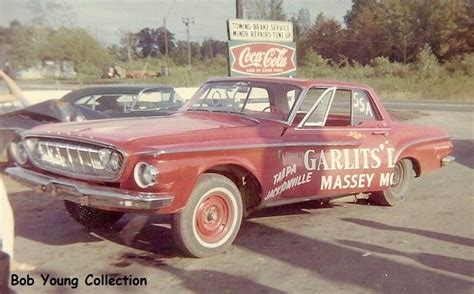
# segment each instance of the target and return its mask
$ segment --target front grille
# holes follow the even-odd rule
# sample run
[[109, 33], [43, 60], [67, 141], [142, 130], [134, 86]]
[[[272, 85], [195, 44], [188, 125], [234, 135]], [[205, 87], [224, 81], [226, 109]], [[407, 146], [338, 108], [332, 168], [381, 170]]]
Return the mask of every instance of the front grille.
[[[52, 139], [48, 138], [29, 138], [25, 140], [25, 145], [30, 158], [35, 166], [41, 169], [60, 174], [64, 174], [71, 177], [75, 177], [108, 181], [112, 181], [118, 178], [122, 170], [124, 158], [122, 154], [110, 148], [106, 148], [86, 143]], [[109, 167], [108, 161], [104, 159], [104, 154], [111, 154], [111, 152], [117, 152], [119, 157], [119, 168], [115, 170]]]

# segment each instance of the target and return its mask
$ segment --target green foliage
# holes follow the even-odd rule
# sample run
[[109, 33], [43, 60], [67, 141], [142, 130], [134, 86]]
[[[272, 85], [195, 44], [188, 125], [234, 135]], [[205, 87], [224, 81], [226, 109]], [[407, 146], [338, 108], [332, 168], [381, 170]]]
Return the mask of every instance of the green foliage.
[[307, 50], [304, 59], [307, 66], [316, 67], [326, 67], [330, 66], [328, 64], [329, 60], [324, 58], [313, 50]]
[[304, 57], [305, 66], [304, 70], [304, 74], [310, 77], [317, 78], [326, 77], [331, 74], [332, 68], [329, 64], [329, 60], [324, 58], [320, 55], [315, 52], [314, 50], [308, 49]]
[[422, 49], [417, 56], [417, 59], [415, 64], [417, 71], [417, 75], [422, 78], [435, 78], [439, 77], [440, 71], [440, 66], [437, 58], [433, 53], [431, 47], [427, 43]]
[[48, 42], [47, 39], [49, 33], [48, 29], [25, 26], [18, 24], [10, 26], [10, 45], [7, 53], [13, 66], [22, 69], [27, 68], [36, 64], [38, 60], [39, 51], [46, 46]]
[[384, 57], [377, 57], [371, 61], [370, 64], [372, 66], [374, 75], [377, 76], [391, 76], [406, 77], [408, 73], [408, 66], [395, 62], [392, 63], [388, 58]]
[[386, 0], [382, 1], [370, 0], [353, 0], [352, 8], [345, 16], [345, 28], [338, 21], [327, 19], [322, 15], [318, 16], [312, 29], [301, 38], [306, 39], [305, 48], [313, 48], [324, 57], [339, 62], [339, 55], [344, 55], [363, 64], [367, 64], [376, 57], [386, 57], [393, 61], [408, 63], [414, 62], [419, 51], [425, 44], [429, 44], [435, 56], [443, 62], [454, 56], [472, 52], [474, 45], [474, 32], [471, 21], [474, 16], [474, 11], [466, 0], [433, 0], [429, 1], [419, 0], [414, 1], [400, 0]]
[[[81, 73], [82, 70], [86, 69], [87, 74], [99, 72], [90, 70], [91, 66], [101, 69], [103, 65], [110, 62], [111, 58], [107, 50], [100, 45], [98, 41], [91, 36], [86, 30], [82, 29], [61, 27], [57, 29], [36, 26], [27, 26], [19, 24], [10, 26], [9, 31], [10, 46], [7, 53], [9, 59], [14, 67], [20, 69], [25, 69], [30, 67], [36, 65], [38, 61], [54, 61], [58, 62], [65, 61], [73, 61], [76, 72]], [[94, 76], [99, 77], [99, 75]]]
[[446, 71], [449, 74], [460, 75], [464, 75], [472, 77], [474, 76], [474, 53], [469, 53], [471, 54], [466, 54], [462, 56], [456, 56], [452, 58], [447, 62], [443, 65], [443, 67]]
[[101, 69], [94, 64], [92, 63], [81, 63], [77, 68], [78, 75], [77, 79], [81, 81], [86, 80], [93, 80], [99, 78], [102, 74], [102, 73]]

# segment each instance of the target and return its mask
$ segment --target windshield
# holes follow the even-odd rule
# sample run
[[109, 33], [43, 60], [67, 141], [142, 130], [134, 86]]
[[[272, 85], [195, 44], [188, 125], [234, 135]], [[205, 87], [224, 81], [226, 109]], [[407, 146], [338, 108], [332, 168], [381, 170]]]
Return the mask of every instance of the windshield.
[[139, 95], [137, 100], [135, 100], [132, 107], [132, 111], [143, 111], [166, 110], [177, 110], [183, 103], [183, 99], [177, 94], [173, 88], [158, 88], [145, 91]]
[[225, 112], [251, 116], [257, 118], [272, 119], [277, 120], [286, 121], [293, 106], [300, 94], [301, 88], [288, 84], [252, 81], [222, 81], [218, 82], [210, 82], [204, 85], [191, 99], [182, 110], [189, 111]]

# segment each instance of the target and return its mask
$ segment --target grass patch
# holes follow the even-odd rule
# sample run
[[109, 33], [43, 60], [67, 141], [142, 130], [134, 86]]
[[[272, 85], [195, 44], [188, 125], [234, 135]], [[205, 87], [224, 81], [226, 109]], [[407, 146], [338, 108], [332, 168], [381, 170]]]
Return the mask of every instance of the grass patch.
[[[374, 88], [377, 94], [384, 100], [435, 100], [467, 102], [474, 102], [474, 87], [470, 86], [474, 84], [474, 76], [467, 74], [443, 72], [435, 76], [420, 75], [415, 72], [402, 69], [398, 72], [380, 72], [369, 66], [351, 66], [340, 68], [325, 66], [320, 67], [300, 66], [298, 70], [298, 78], [339, 80], [366, 84]], [[185, 66], [178, 66], [171, 64], [169, 68], [169, 76], [156, 78], [135, 80], [131, 79], [113, 80], [92, 78], [93, 77], [76, 80], [22, 80], [18, 81], [21, 87], [29, 88], [72, 89], [94, 84], [118, 84], [122, 83], [135, 84], [158, 84], [171, 85], [177, 87], [197, 87], [210, 78], [227, 76], [227, 65], [220, 61], [206, 64], [194, 65], [190, 70]], [[147, 70], [159, 72], [163, 63], [154, 60], [149, 65]], [[138, 61], [127, 67], [130, 71], [143, 69], [144, 61]]]

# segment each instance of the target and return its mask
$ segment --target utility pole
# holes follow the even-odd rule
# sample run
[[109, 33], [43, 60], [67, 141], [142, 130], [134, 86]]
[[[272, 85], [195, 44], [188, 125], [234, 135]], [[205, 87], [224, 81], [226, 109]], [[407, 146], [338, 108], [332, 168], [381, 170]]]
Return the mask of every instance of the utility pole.
[[168, 76], [168, 70], [169, 72], [168, 63], [169, 54], [168, 49], [168, 31], [166, 25], [166, 18], [163, 18], [163, 25], [165, 32], [165, 60], [166, 68], [164, 74], [164, 76]]
[[244, 0], [236, 0], [236, 18], [239, 19], [243, 19], [244, 17], [244, 8], [243, 10], [244, 4]]
[[189, 26], [190, 24], [194, 24], [194, 18], [184, 18], [183, 16], [182, 20], [183, 22], [186, 26], [187, 37], [188, 53], [188, 67], [190, 70], [191, 66], [191, 52], [190, 39]]
[[297, 14], [295, 13], [290, 13], [291, 17], [291, 21], [293, 25], [293, 36], [294, 42], [298, 43], [299, 39], [299, 31], [297, 29]]

